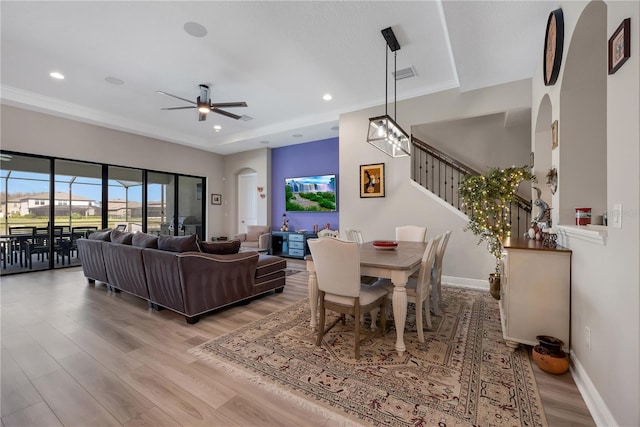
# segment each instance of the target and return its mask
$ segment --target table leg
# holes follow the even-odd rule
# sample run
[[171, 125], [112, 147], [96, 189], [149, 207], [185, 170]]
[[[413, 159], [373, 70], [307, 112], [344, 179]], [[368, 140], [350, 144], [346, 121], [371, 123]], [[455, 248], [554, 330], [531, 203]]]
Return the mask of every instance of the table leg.
[[317, 279], [315, 270], [309, 270], [308, 292], [309, 294], [309, 303], [311, 315], [310, 324], [311, 329], [315, 332], [317, 331], [317, 319], [318, 297], [319, 291], [318, 293]]
[[396, 331], [397, 340], [396, 341], [396, 350], [401, 357], [406, 349], [403, 337], [405, 327], [407, 312], [407, 303], [408, 305], [406, 290], [406, 280], [402, 283], [394, 282], [394, 291], [392, 297], [393, 314]]

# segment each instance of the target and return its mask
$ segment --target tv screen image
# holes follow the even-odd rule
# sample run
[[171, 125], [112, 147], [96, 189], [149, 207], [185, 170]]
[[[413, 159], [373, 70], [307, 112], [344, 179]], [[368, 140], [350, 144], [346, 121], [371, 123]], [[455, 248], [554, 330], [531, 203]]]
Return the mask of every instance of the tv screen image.
[[326, 175], [310, 176], [285, 179], [285, 190], [286, 212], [333, 212], [337, 211], [336, 198], [336, 174]]

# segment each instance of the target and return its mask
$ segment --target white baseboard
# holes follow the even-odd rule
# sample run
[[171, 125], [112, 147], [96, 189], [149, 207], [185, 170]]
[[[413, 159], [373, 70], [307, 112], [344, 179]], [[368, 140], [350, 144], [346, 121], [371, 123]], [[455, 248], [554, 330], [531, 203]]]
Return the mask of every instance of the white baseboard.
[[454, 286], [473, 288], [478, 289], [485, 290], [489, 290], [489, 283], [487, 279], [483, 280], [458, 277], [448, 276], [442, 275], [441, 283]]
[[607, 406], [590, 379], [587, 373], [573, 352], [570, 353], [571, 361], [571, 373], [579, 391], [581, 394], [589, 411], [597, 426], [617, 426], [619, 425], [609, 410]]

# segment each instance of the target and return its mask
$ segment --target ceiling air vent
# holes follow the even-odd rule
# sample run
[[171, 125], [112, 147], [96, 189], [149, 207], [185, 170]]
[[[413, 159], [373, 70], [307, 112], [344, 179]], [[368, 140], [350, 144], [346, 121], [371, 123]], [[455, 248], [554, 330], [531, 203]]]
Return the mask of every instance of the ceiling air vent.
[[413, 77], [416, 75], [414, 70], [412, 66], [406, 68], [395, 71], [397, 72], [392, 72], [396, 80], [401, 80], [407, 78]]
[[240, 118], [240, 120], [244, 121], [248, 121], [253, 120], [253, 118], [247, 115], [242, 115]]

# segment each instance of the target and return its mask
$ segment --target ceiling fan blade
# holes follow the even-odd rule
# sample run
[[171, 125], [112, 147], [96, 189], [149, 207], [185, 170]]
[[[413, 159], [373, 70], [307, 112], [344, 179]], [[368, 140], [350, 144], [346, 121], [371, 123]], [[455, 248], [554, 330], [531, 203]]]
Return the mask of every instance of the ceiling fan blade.
[[156, 91], [157, 93], [172, 97], [178, 99], [182, 100], [191, 104], [197, 104], [192, 100], [191, 100], [174, 95], [163, 91]]
[[241, 118], [241, 116], [236, 115], [232, 113], [213, 107], [211, 110], [213, 112], [232, 118], [237, 120]]
[[247, 103], [245, 102], [226, 102], [224, 103], [212, 103], [210, 104], [212, 108], [223, 108], [242, 107], [247, 107]]
[[207, 117], [208, 113], [199, 112], [198, 119], [200, 121], [205, 121]]
[[193, 109], [197, 107], [195, 106], [186, 106], [184, 107], [177, 107], [161, 108], [161, 110], [174, 110], [189, 109]]

